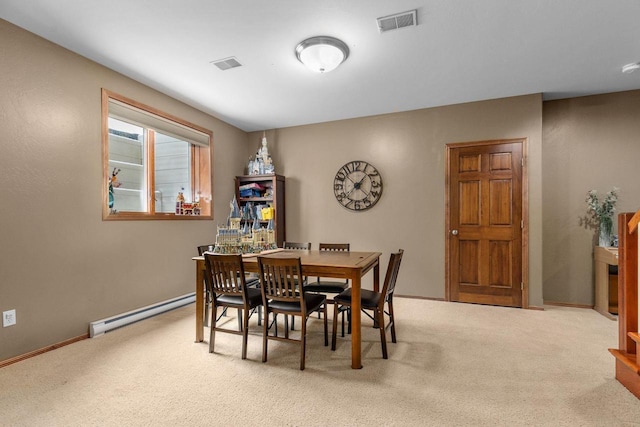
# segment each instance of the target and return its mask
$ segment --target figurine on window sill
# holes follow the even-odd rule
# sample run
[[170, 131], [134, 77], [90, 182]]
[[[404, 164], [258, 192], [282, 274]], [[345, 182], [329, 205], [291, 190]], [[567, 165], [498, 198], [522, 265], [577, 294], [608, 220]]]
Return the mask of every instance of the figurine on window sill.
[[113, 209], [114, 205], [114, 188], [120, 187], [121, 183], [117, 181], [117, 175], [122, 170], [118, 168], [114, 168], [111, 176], [109, 180], [108, 189], [108, 206], [113, 214], [115, 213], [115, 209]]

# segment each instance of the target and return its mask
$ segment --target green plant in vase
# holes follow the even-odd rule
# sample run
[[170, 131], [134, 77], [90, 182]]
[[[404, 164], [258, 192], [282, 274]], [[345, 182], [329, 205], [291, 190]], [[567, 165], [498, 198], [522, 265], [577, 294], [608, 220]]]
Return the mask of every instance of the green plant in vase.
[[615, 205], [617, 201], [619, 189], [615, 187], [606, 194], [604, 201], [600, 202], [598, 195], [596, 190], [590, 190], [587, 194], [586, 200], [591, 218], [596, 224], [598, 228], [599, 246], [611, 246], [613, 234], [613, 217], [615, 210]]

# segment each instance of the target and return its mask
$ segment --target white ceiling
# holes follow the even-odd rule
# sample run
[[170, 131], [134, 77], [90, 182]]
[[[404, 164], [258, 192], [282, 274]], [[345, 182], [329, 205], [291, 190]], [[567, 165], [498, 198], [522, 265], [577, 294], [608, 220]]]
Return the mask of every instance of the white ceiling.
[[[336, 0], [310, 1], [280, 0], [261, 1], [235, 0], [0, 0], [0, 17], [69, 49], [247, 131], [269, 129], [542, 92], [545, 100], [592, 94], [640, 89], [640, 73], [621, 74], [622, 65], [640, 60], [640, 0]], [[323, 75], [310, 72], [296, 60], [294, 49], [299, 42], [317, 34], [340, 38], [350, 47], [350, 58], [336, 70]], [[376, 18], [417, 8], [418, 26], [379, 34]], [[221, 72], [211, 61], [234, 56], [244, 66]]]

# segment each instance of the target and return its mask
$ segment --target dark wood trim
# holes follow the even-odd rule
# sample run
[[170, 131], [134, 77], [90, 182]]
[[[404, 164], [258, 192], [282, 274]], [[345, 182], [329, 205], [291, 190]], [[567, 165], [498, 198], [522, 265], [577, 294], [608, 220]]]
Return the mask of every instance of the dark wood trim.
[[529, 304], [529, 196], [528, 163], [529, 161], [528, 138], [522, 138], [522, 159], [523, 163], [521, 180], [522, 200], [522, 210], [521, 214], [522, 218], [522, 242], [521, 240], [522, 250], [521, 254], [522, 260], [521, 268], [523, 285], [522, 294], [522, 308], [526, 309], [531, 308], [545, 310], [541, 307], [530, 307]]
[[445, 294], [444, 301], [451, 301], [451, 293], [450, 262], [450, 238], [449, 234], [450, 228], [450, 200], [451, 196], [450, 191], [450, 180], [451, 146], [448, 144], [445, 149], [445, 225], [445, 237], [444, 235], [445, 243]]
[[0, 368], [37, 356], [45, 353], [83, 340], [89, 338], [89, 333], [83, 335], [72, 338], [37, 350], [21, 355], [8, 359], [0, 361]]

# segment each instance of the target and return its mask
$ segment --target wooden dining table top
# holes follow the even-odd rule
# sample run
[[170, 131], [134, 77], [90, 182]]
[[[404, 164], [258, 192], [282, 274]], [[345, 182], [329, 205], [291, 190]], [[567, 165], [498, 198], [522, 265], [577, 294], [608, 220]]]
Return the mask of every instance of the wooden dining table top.
[[243, 254], [243, 263], [246, 271], [254, 272], [258, 272], [258, 257], [300, 258], [304, 275], [326, 274], [324, 277], [344, 278], [337, 270], [344, 269], [365, 269], [362, 274], [368, 271], [367, 267], [371, 267], [380, 258], [381, 252], [332, 251], [305, 250], [279, 249], [275, 249], [270, 251], [266, 251], [259, 254]]

